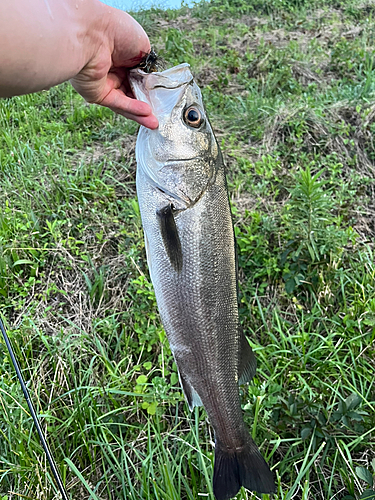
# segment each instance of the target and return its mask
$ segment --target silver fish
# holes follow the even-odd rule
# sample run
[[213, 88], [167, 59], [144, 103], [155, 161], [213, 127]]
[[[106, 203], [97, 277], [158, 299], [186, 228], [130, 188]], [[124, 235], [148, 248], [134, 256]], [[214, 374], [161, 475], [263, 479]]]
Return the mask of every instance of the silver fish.
[[140, 127], [136, 147], [137, 171], [136, 185], [145, 238], [147, 259], [161, 317], [178, 369], [180, 380], [189, 408], [203, 404], [215, 433], [215, 458], [213, 484], [216, 500], [226, 500], [233, 497], [242, 486], [259, 493], [270, 493], [275, 491], [274, 477], [244, 424], [240, 401], [238, 384], [250, 380], [256, 371], [256, 361], [250, 346], [240, 329], [238, 312], [235, 241], [222, 156], [203, 106], [201, 93], [191, 74], [188, 63], [164, 71], [147, 74], [140, 69], [130, 71], [130, 80], [135, 96], [150, 105], [159, 121], [159, 128], [155, 130]]

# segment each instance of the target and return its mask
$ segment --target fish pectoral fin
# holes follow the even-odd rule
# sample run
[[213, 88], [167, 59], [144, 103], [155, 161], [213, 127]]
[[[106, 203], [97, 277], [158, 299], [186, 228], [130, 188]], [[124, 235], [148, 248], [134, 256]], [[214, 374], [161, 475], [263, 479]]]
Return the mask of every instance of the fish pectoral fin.
[[156, 212], [158, 219], [162, 238], [164, 246], [172, 266], [178, 273], [182, 270], [182, 263], [183, 263], [181, 243], [178, 232], [171, 204], [169, 204]]
[[200, 396], [198, 394], [191, 384], [187, 381], [187, 378], [183, 376], [179, 370], [178, 371], [180, 383], [184, 393], [187, 402], [189, 407], [190, 411], [193, 411], [194, 406], [203, 406]]
[[257, 365], [255, 356], [249, 343], [244, 333], [242, 331], [241, 338], [240, 352], [239, 375], [239, 383], [240, 385], [251, 381], [255, 374]]

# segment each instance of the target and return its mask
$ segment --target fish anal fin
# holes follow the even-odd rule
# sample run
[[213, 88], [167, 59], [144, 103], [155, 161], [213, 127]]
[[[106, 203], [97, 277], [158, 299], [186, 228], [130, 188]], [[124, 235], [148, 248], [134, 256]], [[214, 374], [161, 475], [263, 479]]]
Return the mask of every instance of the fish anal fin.
[[173, 207], [169, 204], [156, 212], [158, 219], [163, 243], [171, 264], [175, 271], [180, 272], [183, 264], [181, 243], [178, 232], [172, 208]]
[[244, 333], [242, 331], [241, 336], [240, 352], [239, 375], [239, 383], [240, 385], [251, 381], [255, 374], [257, 365], [255, 356], [249, 343]]
[[188, 381], [186, 377], [182, 375], [182, 374], [179, 370], [179, 377], [180, 383], [184, 393], [187, 403], [189, 407], [190, 411], [193, 411], [194, 406], [202, 406], [202, 402], [201, 399], [196, 391], [193, 387]]

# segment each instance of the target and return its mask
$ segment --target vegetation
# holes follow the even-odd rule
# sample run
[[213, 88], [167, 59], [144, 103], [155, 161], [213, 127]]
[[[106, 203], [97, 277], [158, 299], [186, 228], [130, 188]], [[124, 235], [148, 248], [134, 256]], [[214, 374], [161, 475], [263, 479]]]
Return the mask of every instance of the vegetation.
[[[258, 445], [277, 475], [277, 500], [375, 499], [375, 264], [374, 260], [375, 208], [375, 111], [374, 4], [340, 0], [215, 0], [176, 10], [153, 9], [136, 14], [168, 65], [189, 61], [203, 91], [205, 103], [227, 163], [239, 259], [241, 322], [259, 361], [254, 382], [241, 388], [245, 418]], [[136, 202], [134, 149], [137, 125], [98, 107], [86, 105], [67, 83], [47, 92], [0, 101], [0, 313], [5, 319], [22, 369], [71, 498], [103, 500], [134, 499], [180, 500], [212, 497], [213, 435], [203, 408], [190, 414], [182, 396], [175, 367], [158, 313], [147, 269], [139, 210]], [[59, 498], [3, 342], [0, 351], [0, 498], [44, 500]], [[241, 490], [237, 499], [257, 498], [254, 494]]]

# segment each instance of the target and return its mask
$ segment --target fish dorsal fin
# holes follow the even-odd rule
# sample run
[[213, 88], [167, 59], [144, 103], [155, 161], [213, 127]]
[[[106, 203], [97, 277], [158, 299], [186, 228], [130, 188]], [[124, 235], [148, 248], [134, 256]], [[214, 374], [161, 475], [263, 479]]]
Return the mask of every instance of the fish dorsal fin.
[[182, 249], [180, 240], [171, 204], [169, 204], [156, 212], [158, 219], [163, 243], [171, 264], [175, 271], [180, 272], [182, 269], [183, 260], [182, 255]]
[[242, 331], [241, 336], [240, 354], [239, 373], [239, 383], [240, 385], [251, 381], [255, 374], [257, 365], [255, 356], [249, 343], [244, 333]]
[[179, 370], [178, 371], [180, 383], [184, 393], [187, 402], [189, 407], [190, 411], [193, 411], [194, 406], [202, 406], [202, 402], [201, 399], [198, 394], [192, 386], [187, 380], [186, 377], [183, 376]]

